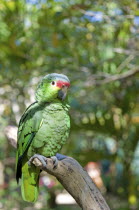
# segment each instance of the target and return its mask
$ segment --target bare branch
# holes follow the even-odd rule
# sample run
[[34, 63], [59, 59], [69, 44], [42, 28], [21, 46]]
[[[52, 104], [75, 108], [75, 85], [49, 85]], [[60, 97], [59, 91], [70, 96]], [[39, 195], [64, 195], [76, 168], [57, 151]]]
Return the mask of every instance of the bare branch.
[[131, 54], [118, 66], [118, 67], [116, 71], [117, 71], [117, 73], [121, 72], [121, 70], [127, 66], [130, 62], [130, 61], [134, 59], [135, 56]]
[[119, 81], [125, 79], [126, 79], [135, 75], [138, 73], [139, 73], [139, 67], [135, 67], [135, 68], [123, 73], [124, 74], [117, 74], [104, 79], [105, 80], [97, 81], [96, 80], [96, 85], [101, 85], [105, 84], [119, 80]]
[[97, 79], [96, 74], [94, 78], [94, 75], [91, 76], [85, 84], [86, 87], [89, 87], [93, 85], [99, 86], [113, 82], [118, 80], [120, 81], [126, 79], [127, 79], [134, 76], [138, 73], [139, 73], [139, 66], [137, 66], [132, 69], [128, 71], [121, 74], [111, 75], [111, 76], [109, 75], [104, 77], [104, 79]]
[[[62, 184], [67, 191], [71, 194], [78, 204], [83, 210], [110, 210], [105, 200], [98, 189], [97, 188], [90, 177], [87, 173], [76, 160], [70, 157], [68, 157], [58, 162], [58, 164], [57, 168], [53, 169], [53, 164], [51, 159], [47, 157], [47, 167], [42, 169], [44, 170], [50, 174], [56, 177], [58, 181]], [[33, 162], [36, 166], [36, 167], [40, 167], [42, 166], [38, 159], [36, 157]]]
[[128, 49], [118, 48], [114, 48], [113, 51], [117, 53], [122, 54], [131, 55], [131, 54], [135, 56], [139, 56], [139, 51]]

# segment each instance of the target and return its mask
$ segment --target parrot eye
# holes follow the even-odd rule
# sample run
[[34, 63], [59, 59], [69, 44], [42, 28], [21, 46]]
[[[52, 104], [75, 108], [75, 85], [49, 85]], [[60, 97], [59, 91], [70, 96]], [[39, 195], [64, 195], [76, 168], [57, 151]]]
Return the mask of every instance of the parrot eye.
[[51, 84], [54, 85], [55, 85], [55, 81], [52, 81]]

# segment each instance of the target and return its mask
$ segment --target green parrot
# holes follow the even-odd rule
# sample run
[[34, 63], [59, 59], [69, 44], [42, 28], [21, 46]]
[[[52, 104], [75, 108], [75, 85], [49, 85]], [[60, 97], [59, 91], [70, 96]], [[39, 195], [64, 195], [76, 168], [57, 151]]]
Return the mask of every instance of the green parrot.
[[66, 157], [66, 156], [58, 154], [58, 152], [66, 142], [69, 135], [70, 125], [70, 118], [68, 113], [69, 109], [68, 100], [66, 96], [67, 95], [67, 91], [70, 86], [70, 82], [67, 76], [61, 74], [53, 73], [45, 76], [41, 81], [36, 91], [36, 101], [29, 106], [24, 113], [21, 118], [19, 123], [18, 132], [18, 136], [16, 158], [16, 179], [18, 184], [20, 177], [21, 179], [21, 191], [23, 200], [30, 202], [35, 202], [38, 197], [39, 183], [39, 179], [40, 169], [32, 164], [33, 159], [37, 157], [40, 160], [44, 167], [46, 166], [46, 157], [52, 158], [54, 167], [57, 165], [58, 161]]

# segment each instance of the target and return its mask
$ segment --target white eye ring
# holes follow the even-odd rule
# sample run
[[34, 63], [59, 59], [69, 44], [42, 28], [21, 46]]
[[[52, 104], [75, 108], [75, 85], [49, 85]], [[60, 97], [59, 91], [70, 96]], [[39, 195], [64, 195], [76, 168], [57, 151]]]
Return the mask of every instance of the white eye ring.
[[57, 82], [53, 81], [50, 83], [54, 86], [57, 84], [55, 83]]

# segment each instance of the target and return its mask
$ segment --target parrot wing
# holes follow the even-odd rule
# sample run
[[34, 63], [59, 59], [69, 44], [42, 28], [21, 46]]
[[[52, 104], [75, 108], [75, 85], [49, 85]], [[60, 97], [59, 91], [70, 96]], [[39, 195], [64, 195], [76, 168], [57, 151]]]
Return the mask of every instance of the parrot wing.
[[35, 136], [41, 126], [42, 122], [42, 111], [43, 107], [39, 106], [37, 102], [35, 102], [29, 106], [23, 114], [19, 123], [18, 134], [17, 150], [16, 157], [16, 177], [17, 183], [21, 177], [22, 171], [21, 173], [22, 163], [25, 156], [26, 158], [26, 155], [27, 151]]

